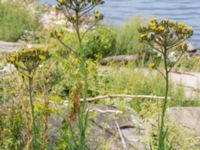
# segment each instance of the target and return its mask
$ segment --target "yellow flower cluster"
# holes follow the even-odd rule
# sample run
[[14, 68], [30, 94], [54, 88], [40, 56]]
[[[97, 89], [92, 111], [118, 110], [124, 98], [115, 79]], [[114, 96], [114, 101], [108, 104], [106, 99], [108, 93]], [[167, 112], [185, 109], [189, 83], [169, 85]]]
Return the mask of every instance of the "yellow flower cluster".
[[147, 27], [143, 27], [139, 28], [140, 38], [143, 42], [143, 40], [148, 41], [157, 40], [158, 37], [162, 37], [159, 39], [164, 39], [164, 38], [168, 39], [175, 38], [179, 38], [186, 39], [192, 36], [193, 34], [193, 28], [190, 26], [188, 26], [183, 23], [179, 23], [175, 21], [171, 20], [169, 20], [165, 18], [159, 21], [157, 18], [152, 18], [151, 17], [150, 22]]
[[13, 52], [8, 58], [7, 61], [12, 64], [15, 65], [16, 68], [22, 68], [26, 70], [34, 69], [34, 68], [38, 66], [41, 61], [43, 61], [49, 57], [49, 54], [46, 48], [25, 48], [27, 49], [22, 49], [18, 51]]
[[101, 14], [99, 10], [96, 10], [93, 15], [96, 20], [102, 20], [103, 19], [103, 15]]

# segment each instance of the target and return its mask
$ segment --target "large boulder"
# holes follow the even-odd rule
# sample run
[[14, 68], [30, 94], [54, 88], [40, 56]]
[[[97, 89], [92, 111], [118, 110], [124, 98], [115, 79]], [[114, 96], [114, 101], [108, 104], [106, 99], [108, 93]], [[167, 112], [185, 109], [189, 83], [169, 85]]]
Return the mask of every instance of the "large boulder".
[[[89, 104], [88, 108], [89, 112], [88, 127], [87, 134], [86, 139], [87, 137], [88, 144], [87, 144], [90, 149], [95, 149], [100, 150], [104, 149], [111, 150], [146, 150], [147, 145], [145, 141], [145, 136], [146, 132], [144, 126], [143, 120], [135, 113], [130, 109], [128, 109], [125, 111], [121, 111], [116, 108], [112, 106], [108, 106], [93, 104]], [[54, 143], [54, 141], [60, 137], [58, 132], [59, 128], [62, 124], [63, 120], [63, 117], [59, 116], [51, 116], [49, 120], [51, 122], [50, 143]], [[75, 127], [76, 129], [76, 125], [73, 125], [73, 129]]]
[[101, 149], [103, 145], [105, 145], [106, 144], [108, 149], [111, 150], [120, 150], [125, 149], [132, 150], [130, 149], [139, 150], [145, 150], [147, 146], [146, 147], [145, 136], [145, 129], [143, 120], [135, 113], [129, 109], [128, 108], [125, 112], [120, 111], [114, 107], [113, 106], [91, 105], [90, 104], [89, 109], [89, 110], [94, 112], [96, 114], [94, 118], [89, 120], [90, 136], [91, 139], [95, 139], [99, 146], [100, 145], [99, 149]]

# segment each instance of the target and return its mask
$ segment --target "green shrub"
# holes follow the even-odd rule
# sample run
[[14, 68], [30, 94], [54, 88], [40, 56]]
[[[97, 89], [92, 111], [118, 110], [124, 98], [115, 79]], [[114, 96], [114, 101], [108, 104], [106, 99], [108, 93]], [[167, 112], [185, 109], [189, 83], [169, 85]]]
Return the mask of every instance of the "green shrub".
[[39, 23], [38, 19], [32, 14], [31, 13], [29, 9], [22, 4], [19, 2], [21, 1], [13, 2], [14, 1], [10, 2], [11, 1], [4, 2], [0, 1], [0, 40], [11, 41], [16, 41], [24, 34], [25, 30], [28, 31], [33, 31], [38, 27]]
[[96, 28], [94, 31], [87, 35], [86, 39], [85, 40], [85, 47], [87, 51], [87, 57], [90, 58], [101, 58], [115, 54], [114, 53], [114, 49], [116, 42], [116, 37], [115, 39], [116, 31], [112, 28], [107, 27], [105, 26], [101, 25], [97, 27]]
[[149, 48], [148, 46], [140, 42], [138, 37], [139, 37], [138, 29], [143, 23], [144, 25], [143, 19], [142, 21], [141, 16], [136, 16], [129, 22], [124, 24], [122, 27], [118, 28], [116, 38], [116, 46], [115, 48], [116, 54], [137, 54], [141, 56], [146, 55], [150, 53]]
[[[98, 25], [95, 29], [85, 35], [85, 37], [83, 41], [83, 46], [85, 49], [87, 53], [87, 58], [96, 59], [106, 57], [114, 54], [114, 49], [116, 42], [116, 37], [115, 39], [116, 31], [114, 28], [103, 26], [105, 25]], [[50, 30], [53, 34], [56, 30], [57, 33], [64, 32], [62, 38], [63, 42], [64, 42], [73, 49], [77, 49], [78, 45], [78, 42], [76, 38], [76, 34], [72, 32], [67, 32], [65, 28], [59, 29], [55, 28]], [[45, 34], [48, 32], [49, 34], [49, 30], [44, 33], [43, 36], [47, 36], [42, 39], [49, 39], [48, 43], [51, 43], [51, 46], [53, 43], [52, 49], [58, 53], [62, 56], [67, 56], [69, 51], [63, 45], [57, 41], [51, 38], [50, 39], [48, 34]], [[75, 53], [77, 54], [80, 53], [76, 51]]]

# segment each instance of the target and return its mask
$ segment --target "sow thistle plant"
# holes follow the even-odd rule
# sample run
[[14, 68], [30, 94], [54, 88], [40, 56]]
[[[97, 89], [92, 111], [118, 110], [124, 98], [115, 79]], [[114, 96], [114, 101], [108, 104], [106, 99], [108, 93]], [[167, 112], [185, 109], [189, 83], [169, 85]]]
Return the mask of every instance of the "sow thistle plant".
[[13, 52], [9, 57], [7, 60], [10, 63], [14, 65], [16, 69], [20, 72], [20, 74], [23, 78], [28, 80], [28, 88], [30, 104], [32, 121], [32, 147], [34, 150], [38, 149], [37, 137], [37, 133], [36, 118], [34, 111], [33, 89], [32, 84], [33, 86], [33, 80], [34, 74], [38, 66], [44, 61], [50, 57], [50, 56], [46, 48], [25, 48], [27, 49], [22, 49], [18, 51]]
[[[81, 103], [80, 108], [77, 104], [77, 97], [75, 102], [71, 99], [74, 104], [74, 107], [78, 107], [72, 109], [79, 113], [77, 113], [78, 127], [79, 129], [78, 138], [76, 138], [74, 133], [71, 128], [71, 136], [73, 138], [68, 139], [67, 148], [68, 149], [75, 150], [73, 149], [85, 150], [86, 148], [86, 139], [85, 141], [86, 136], [87, 122], [88, 117], [87, 106], [88, 81], [87, 76], [88, 76], [87, 69], [87, 53], [86, 49], [83, 45], [83, 42], [85, 35], [95, 27], [99, 21], [103, 19], [103, 16], [98, 10], [94, 11], [93, 10], [96, 6], [103, 4], [105, 2], [102, 0], [57, 0], [58, 4], [54, 9], [58, 10], [63, 13], [66, 18], [66, 19], [72, 26], [77, 38], [78, 43], [78, 47], [75, 50], [64, 42], [63, 41], [63, 36], [64, 38], [62, 31], [60, 32], [56, 32], [52, 34], [62, 45], [77, 57], [80, 61], [80, 68], [82, 76], [83, 85], [81, 89], [82, 91], [83, 102]], [[83, 24], [85, 26], [86, 21], [88, 22], [86, 27], [83, 28]], [[92, 16], [91, 14], [90, 16], [92, 10], [93, 12]]]
[[[145, 43], [149, 45], [162, 56], [164, 65], [164, 71], [163, 71], [156, 66], [156, 64], [149, 64], [150, 68], [155, 69], [161, 73], [161, 74], [164, 78], [166, 83], [165, 92], [165, 98], [163, 102], [162, 108], [162, 112], [161, 117], [159, 121], [159, 132], [158, 149], [161, 150], [172, 149], [172, 145], [168, 146], [167, 145], [166, 141], [168, 129], [165, 128], [165, 117], [167, 106], [168, 99], [169, 79], [169, 74], [171, 70], [179, 61], [185, 52], [188, 50], [187, 41], [193, 34], [193, 28], [190, 26], [185, 25], [184, 23], [180, 23], [176, 21], [165, 19], [160, 20], [156, 18], [152, 18], [147, 26], [141, 27], [139, 28], [140, 38], [141, 42]], [[169, 55], [173, 53], [175, 57], [175, 59], [171, 60]]]

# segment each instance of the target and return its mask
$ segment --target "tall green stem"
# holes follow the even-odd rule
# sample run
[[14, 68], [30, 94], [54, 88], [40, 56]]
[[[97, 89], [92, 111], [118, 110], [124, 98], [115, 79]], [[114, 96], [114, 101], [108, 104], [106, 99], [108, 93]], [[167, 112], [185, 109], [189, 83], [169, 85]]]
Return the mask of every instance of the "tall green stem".
[[[32, 122], [32, 144], [33, 150], [36, 150], [36, 145], [37, 147], [36, 142], [36, 131], [35, 118], [34, 109], [34, 105], [32, 93], [32, 84], [33, 78], [29, 76], [28, 79], [29, 93], [30, 104], [31, 108]], [[30, 73], [29, 74], [30, 76]]]
[[165, 47], [164, 54], [164, 61], [165, 77], [165, 98], [163, 102], [162, 110], [161, 119], [160, 129], [159, 138], [159, 150], [164, 150], [165, 148], [165, 138], [166, 134], [164, 129], [165, 123], [164, 125], [165, 121], [165, 116], [167, 107], [168, 97], [169, 81], [169, 73], [167, 63], [167, 50]]
[[75, 25], [77, 36], [79, 43], [79, 50], [82, 51], [81, 62], [81, 68], [83, 75], [84, 86], [83, 91], [83, 101], [80, 114], [79, 117], [79, 124], [80, 134], [80, 138], [79, 149], [81, 150], [85, 150], [86, 144], [85, 138], [85, 134], [87, 126], [87, 116], [86, 107], [87, 93], [88, 89], [87, 74], [87, 69], [86, 58], [86, 54], [85, 50], [82, 45], [82, 39], [80, 33], [79, 19], [79, 15], [77, 11], [76, 13], [76, 25]]

